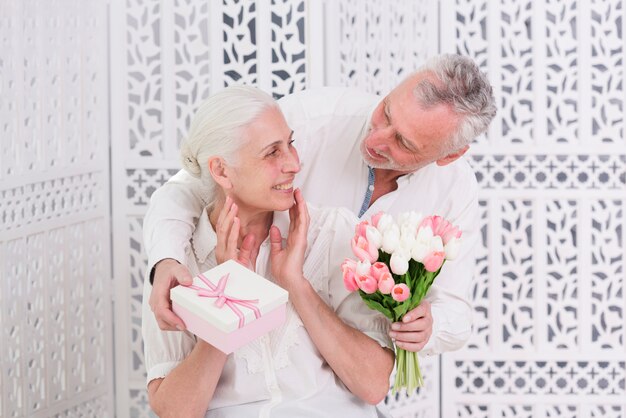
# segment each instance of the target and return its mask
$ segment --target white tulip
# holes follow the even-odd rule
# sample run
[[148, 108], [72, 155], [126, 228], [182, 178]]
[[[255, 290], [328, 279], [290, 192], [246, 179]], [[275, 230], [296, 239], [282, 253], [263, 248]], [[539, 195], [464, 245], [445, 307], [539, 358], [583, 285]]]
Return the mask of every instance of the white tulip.
[[367, 241], [377, 249], [378, 249], [382, 246], [382, 242], [383, 238], [382, 235], [378, 230], [378, 229], [372, 226], [368, 225], [366, 228], [366, 235]]
[[398, 216], [398, 224], [407, 227], [411, 229], [416, 229], [419, 224], [423, 218], [420, 212], [411, 211], [409, 212], [405, 212]]
[[366, 261], [359, 261], [357, 262], [355, 270], [357, 274], [361, 276], [368, 275], [370, 274], [371, 264], [369, 261], [365, 260]]
[[385, 233], [389, 227], [394, 224], [393, 218], [390, 214], [384, 213], [380, 218], [378, 221], [377, 226], [378, 231], [384, 236]]
[[399, 252], [394, 252], [391, 257], [390, 262], [390, 268], [393, 273], [397, 275], [401, 275], [405, 274], [408, 270], [409, 265], [408, 260], [404, 255]]
[[430, 251], [443, 252], [444, 250], [443, 242], [440, 236], [435, 236], [430, 239], [429, 247], [430, 246]]
[[419, 229], [417, 233], [416, 240], [421, 242], [428, 243], [433, 236], [433, 232], [431, 228], [427, 226], [420, 228]]
[[400, 232], [398, 227], [396, 224], [392, 224], [385, 232], [383, 236], [382, 247], [383, 251], [387, 252], [388, 254], [392, 254], [396, 248], [399, 244], [400, 238]]
[[448, 260], [452, 260], [455, 259], [458, 255], [460, 250], [461, 244], [461, 240], [455, 237], [454, 237], [446, 244], [444, 248], [446, 256], [444, 257]]
[[418, 262], [422, 262], [423, 260], [429, 252], [429, 244], [426, 242], [420, 241], [416, 241], [413, 246], [411, 252], [411, 256], [414, 260]]
[[417, 230], [414, 228], [410, 226], [405, 224], [400, 227], [400, 239], [408, 244], [412, 245], [415, 240], [417, 236]]

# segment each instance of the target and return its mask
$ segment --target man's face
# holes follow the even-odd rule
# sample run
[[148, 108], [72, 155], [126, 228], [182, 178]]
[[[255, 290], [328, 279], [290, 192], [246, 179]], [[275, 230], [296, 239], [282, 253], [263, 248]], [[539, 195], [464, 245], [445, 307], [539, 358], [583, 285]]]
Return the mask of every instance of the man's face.
[[413, 89], [416, 84], [427, 75], [423, 73], [418, 73], [402, 83], [386, 96], [372, 113], [370, 130], [361, 143], [361, 151], [365, 162], [373, 168], [405, 172], [412, 172], [446, 156], [444, 151], [445, 141], [455, 132], [460, 118], [446, 105], [439, 105], [425, 110], [414, 96]]

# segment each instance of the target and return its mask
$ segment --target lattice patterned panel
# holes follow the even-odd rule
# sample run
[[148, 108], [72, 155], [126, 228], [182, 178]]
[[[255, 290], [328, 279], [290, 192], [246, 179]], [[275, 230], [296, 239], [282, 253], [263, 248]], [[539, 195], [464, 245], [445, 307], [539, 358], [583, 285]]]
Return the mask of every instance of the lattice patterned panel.
[[223, 14], [223, 42], [220, 44], [224, 55], [223, 60], [224, 86], [235, 84], [255, 84], [257, 80], [258, 53], [257, 48], [256, 25], [256, 13], [257, 4], [253, 1], [243, 2], [235, 0], [223, 0], [225, 10]]
[[481, 189], [492, 189], [496, 190], [513, 189], [597, 190], [623, 190], [626, 186], [626, 155], [622, 154], [604, 155], [572, 154], [550, 154], [520, 155], [512, 154], [490, 155], [473, 154], [470, 159]]
[[109, 409], [108, 399], [104, 397], [100, 397], [82, 403], [66, 410], [58, 414], [54, 415], [54, 418], [66, 418], [89, 417], [107, 418], [113, 416]]
[[3, 0], [0, 21], [0, 182], [0, 325], [3, 333], [0, 366], [0, 416], [12, 417], [77, 416], [111, 416], [112, 396], [112, 344], [110, 308], [110, 238], [108, 190], [108, 122], [107, 3], [96, 0], [54, 0], [43, 2], [32, 0]]
[[[437, 357], [420, 357], [419, 361], [421, 370], [425, 381], [425, 386], [417, 389], [415, 393], [409, 395], [406, 391], [402, 391], [394, 395], [390, 393], [386, 396], [385, 403], [386, 407], [391, 411], [394, 418], [423, 418], [432, 417], [438, 415], [438, 406], [436, 400], [439, 396], [438, 381], [438, 361]], [[392, 380], [395, 379], [395, 369], [392, 375]], [[415, 405], [420, 405], [418, 409]]]
[[494, 361], [467, 361], [457, 360], [455, 364], [456, 368], [454, 372], [455, 386], [460, 393], [470, 395], [487, 395], [491, 396], [506, 395], [551, 395], [612, 396], [618, 401], [624, 394], [624, 380], [626, 376], [625, 361], [514, 361], [510, 360]]
[[[458, 40], [455, 53], [472, 57], [483, 72], [488, 73], [488, 53], [487, 26], [488, 2], [484, 0], [455, 0], [455, 8], [461, 12], [455, 14], [455, 33]], [[483, 134], [474, 139], [474, 143], [479, 144], [487, 144], [487, 135]]]
[[175, 118], [177, 146], [181, 145], [180, 140], [186, 136], [193, 115], [199, 103], [209, 95], [210, 83], [209, 25], [208, 2], [198, 2], [191, 0], [175, 0], [173, 25], [174, 37], [174, 70], [176, 111]]
[[590, 9], [591, 43], [590, 47], [591, 63], [591, 111], [592, 137], [589, 141], [596, 144], [609, 143], [624, 143], [624, 128], [625, 124], [624, 105], [624, 79], [626, 75], [624, 71], [624, 2], [619, 0], [591, 0]]
[[58, 177], [53, 179], [32, 183], [17, 187], [0, 190], [0, 230], [14, 230], [28, 225], [45, 223], [53, 219], [93, 212], [104, 204], [104, 180], [102, 172], [92, 172], [69, 177]]
[[142, 235], [142, 218], [129, 218], [128, 221], [130, 257], [130, 311], [129, 326], [131, 349], [130, 366], [131, 377], [136, 380], [145, 382], [145, 368], [143, 362], [143, 346], [141, 334], [141, 312], [143, 288], [144, 279], [148, 260], [142, 245], [143, 240]]
[[431, 50], [428, 30], [432, 2], [423, 0], [417, 1], [395, 0], [385, 3], [374, 0], [359, 1], [351, 0], [340, 0], [328, 4], [334, 7], [327, 15], [327, 24], [334, 28], [335, 24], [339, 28], [337, 45], [328, 45], [329, 51], [326, 58], [328, 62], [328, 84], [353, 87], [376, 94], [385, 94], [423, 63]]
[[533, 226], [533, 210], [531, 201], [523, 200], [502, 202], [499, 208], [502, 212], [499, 256], [502, 260], [502, 276], [500, 280], [502, 292], [502, 304], [500, 312], [503, 316], [502, 339], [502, 344], [509, 349], [530, 349], [534, 343], [534, 329], [533, 318], [535, 314], [533, 299], [534, 283], [532, 242]]
[[487, 349], [490, 343], [490, 311], [489, 288], [489, 227], [488, 223], [489, 215], [489, 210], [487, 206], [488, 201], [480, 201], [480, 244], [476, 251], [476, 264], [473, 285], [471, 293], [474, 311], [473, 322], [473, 332], [467, 344], [467, 348], [480, 350]]
[[592, 292], [589, 298], [585, 298], [586, 302], [591, 304], [592, 347], [596, 349], [624, 349], [624, 294], [625, 290], [624, 271], [624, 245], [623, 241], [624, 225], [624, 202], [620, 200], [600, 200], [591, 203], [591, 259], [584, 260], [591, 263], [591, 284]]
[[545, 231], [546, 239], [546, 274], [545, 278], [546, 294], [546, 313], [547, 330], [540, 331], [547, 334], [547, 340], [550, 346], [559, 349], [577, 349], [580, 332], [578, 328], [579, 320], [579, 278], [578, 267], [579, 263], [577, 247], [578, 243], [578, 220], [577, 201], [561, 200], [558, 201], [549, 201], [545, 203], [546, 219]]
[[127, 169], [125, 180], [127, 181], [126, 190], [126, 198], [131, 205], [138, 207], [143, 207], [147, 206], [150, 197], [155, 190], [163, 184], [179, 170], [177, 169]]
[[580, 82], [578, 75], [578, 62], [577, 13], [577, 2], [564, 2], [556, 0], [546, 1], [546, 39], [545, 52], [546, 60], [545, 64], [546, 78], [547, 140], [551, 142], [564, 142], [569, 143], [577, 141], [579, 119], [578, 108], [578, 86]]
[[306, 3], [302, 0], [295, 1], [291, 0], [271, 0], [271, 22], [272, 56], [271, 60], [272, 92], [276, 99], [288, 94], [304, 89], [306, 80], [305, 14]]
[[500, 0], [502, 19], [499, 27], [500, 37], [499, 46], [502, 52], [499, 70], [502, 86], [499, 108], [499, 113], [502, 119], [501, 140], [507, 143], [531, 143], [533, 136], [533, 104], [534, 100], [533, 77], [532, 35], [531, 30], [532, 7], [533, 3], [529, 0]]
[[135, 157], [150, 156], [160, 156], [163, 151], [162, 139], [163, 135], [162, 119], [163, 115], [163, 101], [162, 97], [163, 71], [161, 59], [161, 45], [162, 39], [160, 35], [161, 15], [162, 4], [157, 0], [128, 0], [126, 6], [125, 26], [127, 45], [125, 53], [127, 69], [127, 85], [122, 87], [127, 90], [127, 115], [129, 127], [128, 138], [128, 148]]
[[[117, 409], [120, 415], [148, 416], [140, 327], [140, 305], [146, 258], [142, 248], [141, 217], [154, 190], [177, 171], [178, 147], [188, 128], [192, 115], [200, 100], [212, 92], [232, 84], [257, 84], [277, 97], [305, 88], [310, 70], [308, 65], [306, 29], [311, 3], [303, 0], [278, 0], [260, 1], [218, 0], [209, 2], [145, 0], [111, 2], [113, 69], [121, 72], [113, 78], [115, 92], [121, 92], [112, 105], [115, 140], [112, 144], [114, 157], [113, 161], [115, 198], [114, 203], [115, 242], [124, 243], [124, 248], [116, 248], [115, 276], [124, 287], [116, 293], [126, 306], [118, 312], [117, 321], [128, 325], [127, 329], [120, 330], [118, 353], [125, 368], [119, 375], [117, 399], [123, 407]], [[432, 43], [426, 38], [430, 1], [395, 0], [388, 6], [374, 0], [365, 3], [343, 0], [332, 5], [342, 12], [323, 22], [308, 22], [313, 31], [335, 24], [331, 33], [341, 34], [339, 20], [345, 22], [344, 29], [355, 34], [358, 49], [344, 43], [345, 37], [326, 40], [340, 48], [352, 48], [355, 59], [347, 67], [355, 68], [368, 62], [368, 69], [359, 75], [360, 87], [381, 92], [393, 85], [424, 59]], [[404, 20], [399, 27], [393, 24], [399, 15]], [[425, 416], [439, 409], [433, 404]], [[348, 69], [346, 80], [356, 80]], [[410, 400], [399, 400], [408, 409]], [[394, 46], [389, 41], [394, 30]]]
[[626, 406], [614, 405], [591, 405], [589, 413], [591, 418], [597, 418], [601, 417], [606, 418], [619, 418], [623, 417], [626, 412]]

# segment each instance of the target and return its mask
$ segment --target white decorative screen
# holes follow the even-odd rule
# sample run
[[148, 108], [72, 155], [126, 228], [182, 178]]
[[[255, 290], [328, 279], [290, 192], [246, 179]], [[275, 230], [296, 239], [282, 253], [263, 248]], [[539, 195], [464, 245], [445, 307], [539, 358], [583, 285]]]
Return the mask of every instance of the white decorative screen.
[[111, 300], [108, 133], [107, 4], [99, 1], [57, 0], [50, 1], [4, 0], [0, 3], [0, 325], [3, 334], [0, 340], [0, 417], [113, 416], [113, 384]]
[[[151, 193], [179, 169], [178, 148], [197, 105], [209, 94], [231, 84], [254, 84], [278, 97], [311, 86], [327, 84], [357, 86], [368, 91], [386, 92], [436, 48], [436, 43], [427, 42], [430, 33], [436, 33], [436, 4], [428, 1], [394, 0], [388, 4], [375, 1], [234, 0], [198, 1], [118, 0], [112, 2], [111, 13], [112, 158], [114, 237], [114, 276], [116, 280], [116, 391], [118, 416], [151, 416], [146, 394], [140, 326], [141, 293], [147, 259], [142, 244], [142, 221]], [[430, 385], [418, 395], [388, 397], [387, 404], [397, 417], [430, 417], [439, 412], [439, 380], [437, 359], [426, 359], [423, 366]]]
[[487, 135], [478, 138], [471, 148], [471, 158], [480, 186], [482, 240], [478, 250], [473, 295], [475, 308], [473, 337], [465, 350], [443, 355], [442, 416], [448, 417], [626, 417], [625, 271], [624, 206], [626, 187], [626, 151], [624, 133], [626, 110], [624, 106], [625, 13], [623, 1], [450, 0], [442, 2], [441, 38], [444, 51], [466, 54], [476, 59], [494, 84], [499, 113]]

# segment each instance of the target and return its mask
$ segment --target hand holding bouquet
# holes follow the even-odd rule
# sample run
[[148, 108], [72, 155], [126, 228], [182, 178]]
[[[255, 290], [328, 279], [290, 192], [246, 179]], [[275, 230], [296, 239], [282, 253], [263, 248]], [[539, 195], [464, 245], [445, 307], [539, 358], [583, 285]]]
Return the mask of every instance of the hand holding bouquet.
[[[352, 240], [352, 250], [358, 260], [346, 259], [342, 265], [344, 285], [350, 291], [358, 291], [367, 306], [382, 313], [393, 322], [401, 321], [406, 313], [419, 305], [429, 289], [445, 261], [454, 259], [458, 254], [460, 246], [461, 231], [440, 216], [430, 216], [425, 218], [414, 212], [403, 213], [395, 221], [390, 215], [380, 212], [367, 221], [357, 224], [355, 235]], [[393, 393], [397, 393], [399, 389], [404, 388], [410, 393], [424, 384], [421, 374], [416, 353], [396, 348], [396, 376]]]

